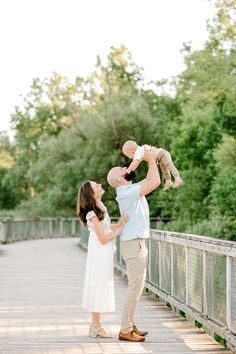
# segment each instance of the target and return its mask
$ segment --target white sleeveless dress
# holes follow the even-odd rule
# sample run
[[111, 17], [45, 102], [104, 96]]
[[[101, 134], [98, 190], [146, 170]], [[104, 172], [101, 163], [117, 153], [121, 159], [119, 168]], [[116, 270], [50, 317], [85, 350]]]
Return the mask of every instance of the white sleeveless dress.
[[[115, 243], [115, 239], [103, 245], [99, 240], [96, 234], [92, 223], [90, 219], [95, 215], [94, 211], [89, 211], [86, 217], [88, 228], [90, 232], [89, 236], [87, 256], [85, 277], [82, 302], [82, 308], [90, 312], [111, 312], [115, 311], [114, 281], [114, 253], [116, 248]], [[105, 211], [104, 219], [101, 221], [103, 225], [104, 233], [109, 235], [112, 231], [110, 228], [110, 218], [104, 205]]]

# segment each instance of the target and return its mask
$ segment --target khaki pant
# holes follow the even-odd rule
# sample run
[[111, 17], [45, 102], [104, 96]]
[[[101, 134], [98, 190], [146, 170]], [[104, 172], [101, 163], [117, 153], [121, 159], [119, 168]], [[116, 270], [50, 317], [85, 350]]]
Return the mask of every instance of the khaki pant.
[[122, 316], [121, 325], [121, 332], [126, 333], [130, 332], [133, 328], [134, 320], [135, 313], [137, 304], [141, 296], [144, 287], [146, 275], [148, 252], [145, 239], [140, 238], [127, 241], [121, 241], [120, 246], [122, 256], [126, 263], [127, 272], [128, 280], [128, 287], [125, 299]]

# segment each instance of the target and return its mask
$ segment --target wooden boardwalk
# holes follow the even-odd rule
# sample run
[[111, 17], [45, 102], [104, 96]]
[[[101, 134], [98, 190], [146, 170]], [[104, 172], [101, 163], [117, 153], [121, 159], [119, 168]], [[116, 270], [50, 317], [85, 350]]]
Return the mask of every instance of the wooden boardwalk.
[[185, 320], [179, 317], [160, 303], [153, 300], [150, 295], [143, 295], [138, 307], [136, 323], [140, 328], [147, 329], [150, 333], [146, 342], [142, 343], [121, 342], [117, 338], [119, 327], [122, 304], [126, 289], [126, 280], [118, 275], [115, 276], [116, 298], [116, 312], [103, 315], [103, 322], [115, 337], [111, 339], [92, 339], [88, 337], [88, 329], [91, 316], [80, 308], [86, 257], [86, 252], [79, 247], [79, 240], [74, 238], [67, 239], [55, 239], [28, 241], [4, 245], [0, 245], [0, 354], [100, 354], [107, 353], [111, 354], [120, 353], [133, 354], [154, 353], [213, 354], [230, 354], [209, 336]]

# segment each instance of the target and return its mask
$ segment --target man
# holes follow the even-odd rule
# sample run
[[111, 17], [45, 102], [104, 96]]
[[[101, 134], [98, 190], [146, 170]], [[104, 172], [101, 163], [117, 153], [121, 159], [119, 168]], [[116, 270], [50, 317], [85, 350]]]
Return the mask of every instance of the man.
[[160, 176], [155, 159], [154, 152], [151, 150], [145, 153], [145, 159], [148, 163], [148, 171], [145, 179], [138, 183], [132, 184], [132, 180], [135, 176], [135, 173], [126, 174], [127, 167], [115, 167], [110, 170], [107, 177], [108, 182], [116, 191], [117, 195], [116, 199], [119, 205], [121, 215], [128, 215], [128, 220], [121, 234], [120, 245], [121, 254], [126, 263], [128, 282], [128, 287], [123, 309], [119, 339], [121, 340], [139, 342], [144, 341], [148, 332], [138, 330], [134, 323], [134, 318], [137, 304], [141, 296], [145, 283], [148, 253], [145, 240], [149, 237], [149, 208], [145, 196], [160, 186]]

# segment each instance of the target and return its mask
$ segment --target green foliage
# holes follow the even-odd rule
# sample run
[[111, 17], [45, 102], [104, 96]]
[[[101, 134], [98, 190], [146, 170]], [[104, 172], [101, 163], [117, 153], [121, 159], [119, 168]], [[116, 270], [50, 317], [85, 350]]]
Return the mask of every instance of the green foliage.
[[180, 310], [179, 311], [179, 315], [184, 318], [186, 318], [186, 313], [184, 311]]
[[214, 333], [214, 338], [216, 341], [217, 342], [224, 347], [227, 348], [227, 343], [226, 339], [222, 338], [221, 336], [216, 333]]
[[210, 38], [209, 45], [213, 48], [217, 49], [218, 48], [223, 48], [227, 49], [235, 47], [236, 33], [236, 22], [235, 17], [236, 13], [235, 0], [215, 0], [215, 5], [217, 12], [215, 17], [212, 21], [212, 23], [208, 23], [208, 27]]
[[194, 322], [196, 327], [200, 329], [203, 328], [204, 328], [202, 323], [198, 322], [200, 321], [195, 320]]
[[[218, 10], [214, 23], [215, 27], [210, 27], [210, 39], [203, 50], [192, 52], [190, 47], [185, 44], [185, 58], [186, 68], [176, 81], [176, 89], [181, 108], [181, 115], [172, 126], [173, 138], [171, 144], [171, 150], [186, 184], [174, 193], [169, 193], [167, 198], [161, 193], [159, 197], [159, 205], [161, 205], [161, 215], [166, 215], [173, 220], [164, 227], [174, 230], [215, 236], [225, 238], [234, 239], [236, 234], [234, 221], [236, 213], [235, 206], [235, 140], [228, 135], [235, 137], [236, 108], [235, 103], [235, 63], [235, 47], [230, 39], [236, 28], [230, 28], [229, 14], [233, 11], [232, 3], [223, 0], [217, 2]], [[227, 43], [227, 49], [223, 47]]]
[[235, 217], [231, 217], [222, 215], [213, 214], [207, 219], [200, 221], [197, 223], [185, 225], [184, 231], [188, 232], [189, 233], [202, 235], [209, 236], [222, 239], [235, 240], [236, 230], [236, 222]]
[[159, 195], [156, 200], [156, 205], [158, 205], [161, 210], [160, 216], [166, 218], [166, 217], [170, 218], [174, 220], [186, 220], [186, 222], [195, 221], [207, 217], [208, 213], [208, 207], [203, 202], [208, 194], [209, 185], [210, 183], [208, 174], [206, 170], [196, 167], [196, 168], [188, 170], [181, 172], [181, 176], [183, 177], [184, 181], [184, 185], [179, 188], [166, 192], [160, 191]]
[[221, 171], [226, 169], [229, 170], [235, 166], [236, 156], [236, 139], [228, 135], [223, 135], [222, 143], [215, 149], [214, 153], [214, 157], [216, 161], [216, 165], [219, 170]]
[[236, 213], [236, 202], [235, 204], [236, 196], [236, 191], [235, 187], [236, 183], [236, 166], [229, 170], [224, 170], [217, 175], [215, 179], [209, 195], [210, 202], [211, 204], [211, 208], [213, 212], [218, 214], [228, 216], [235, 217]]
[[15, 207], [18, 203], [20, 199], [21, 192], [19, 189], [19, 183], [8, 177], [13, 175], [12, 174], [15, 164], [15, 146], [10, 141], [8, 136], [5, 132], [1, 132], [0, 135], [0, 209], [11, 209]]

